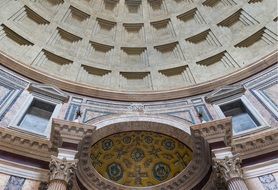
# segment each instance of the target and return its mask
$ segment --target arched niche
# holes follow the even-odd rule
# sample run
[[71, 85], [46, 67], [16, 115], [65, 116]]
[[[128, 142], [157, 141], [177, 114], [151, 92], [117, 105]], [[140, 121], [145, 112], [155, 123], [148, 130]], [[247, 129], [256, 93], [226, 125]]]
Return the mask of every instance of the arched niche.
[[[90, 124], [96, 126], [96, 130], [94, 130], [92, 134], [85, 135], [79, 146], [79, 151], [77, 157], [79, 160], [78, 168], [76, 174], [76, 180], [80, 189], [93, 189], [100, 190], [98, 189], [117, 190], [145, 190], [150, 189], [154, 190], [158, 189], [162, 190], [171, 189], [197, 189], [205, 184], [204, 180], [209, 178], [211, 173], [211, 167], [210, 152], [207, 144], [203, 138], [190, 135], [190, 123], [176, 117], [161, 115], [146, 115], [142, 114], [138, 115], [133, 115], [125, 114], [123, 115], [112, 115], [101, 117], [96, 120], [93, 120], [86, 124]], [[166, 181], [153, 186], [143, 187], [135, 187], [122, 185], [106, 178], [99, 174], [91, 162], [90, 157], [92, 145], [111, 135], [131, 131], [143, 131], [159, 133], [176, 139], [184, 144], [192, 150], [192, 159], [189, 163], [186, 168], [182, 170], [179, 174]]]

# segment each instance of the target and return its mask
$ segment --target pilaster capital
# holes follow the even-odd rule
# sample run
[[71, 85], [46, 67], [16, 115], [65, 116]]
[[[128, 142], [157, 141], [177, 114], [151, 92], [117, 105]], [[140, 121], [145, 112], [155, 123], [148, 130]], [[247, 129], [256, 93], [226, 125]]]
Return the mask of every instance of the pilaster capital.
[[69, 183], [72, 178], [74, 174], [75, 168], [76, 170], [78, 160], [77, 159], [73, 160], [68, 160], [65, 158], [61, 159], [54, 156], [51, 156], [51, 160], [49, 165], [50, 169], [50, 181], [55, 180], [59, 180], [64, 181], [67, 183]]
[[240, 165], [241, 163], [241, 159], [240, 159], [238, 154], [228, 157], [230, 156], [225, 156], [225, 158], [223, 159], [219, 159], [215, 158], [213, 159], [214, 163], [214, 168], [218, 177], [222, 177], [226, 180], [224, 181], [228, 181], [234, 178], [243, 178], [243, 175], [242, 170]]

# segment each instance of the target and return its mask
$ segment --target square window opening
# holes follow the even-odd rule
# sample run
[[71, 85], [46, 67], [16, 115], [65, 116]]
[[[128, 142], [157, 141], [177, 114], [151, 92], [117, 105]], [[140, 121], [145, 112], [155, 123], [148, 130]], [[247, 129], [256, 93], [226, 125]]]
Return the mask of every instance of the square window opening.
[[246, 106], [241, 100], [238, 100], [227, 104], [221, 105], [220, 108], [226, 117], [228, 117], [232, 116], [233, 130], [236, 134], [237, 133], [251, 129], [260, 126], [260, 123], [258, 121]]
[[44, 133], [47, 126], [54, 110], [56, 105], [40, 100], [36, 99], [33, 99], [33, 100], [29, 107], [21, 119], [18, 124], [19, 127], [24, 129], [30, 131], [37, 133], [42, 134]]

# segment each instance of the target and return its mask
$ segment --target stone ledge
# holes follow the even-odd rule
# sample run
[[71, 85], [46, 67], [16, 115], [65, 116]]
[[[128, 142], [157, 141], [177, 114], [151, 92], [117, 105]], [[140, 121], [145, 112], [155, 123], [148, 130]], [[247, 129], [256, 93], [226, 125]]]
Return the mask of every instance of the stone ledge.
[[33, 68], [19, 61], [12, 58], [3, 52], [0, 52], [0, 62], [5, 66], [23, 75], [28, 77], [32, 76], [32, 79], [43, 83], [52, 84], [63, 90], [72, 92], [92, 97], [96, 97], [108, 99], [128, 101], [151, 101], [166, 100], [184, 97], [191, 96], [198, 94], [207, 92], [225, 85], [228, 85], [237, 82], [246, 78], [258, 72], [263, 70], [277, 62], [277, 51], [275, 51], [255, 62], [246, 67], [220, 78], [198, 84], [188, 87], [165, 91], [153, 91], [139, 92], [117, 91], [99, 88], [91, 87], [93, 86], [84, 85], [55, 77], [43, 72]]
[[33, 158], [40, 160], [49, 161], [50, 159], [50, 155], [55, 154], [57, 151], [57, 146], [56, 142], [52, 142], [47, 139], [43, 137], [40, 137], [11, 129], [2, 127], [0, 127], [0, 140], [1, 138], [0, 144], [1, 150], [3, 150], [11, 153], [16, 152], [16, 154]]
[[228, 118], [212, 121], [196, 125], [191, 126], [191, 132], [196, 136], [200, 136], [205, 137], [203, 138], [209, 142], [207, 143], [212, 143], [222, 141], [226, 143], [226, 145], [231, 145], [232, 133], [231, 129], [232, 129], [231, 117], [228, 117]]
[[253, 157], [259, 155], [268, 153], [273, 151], [278, 150], [278, 129], [276, 128], [272, 128], [267, 130], [266, 130], [246, 136], [235, 139], [233, 139], [232, 144], [232, 151], [238, 153], [240, 153], [242, 159]]
[[[61, 137], [63, 141], [77, 144], [81, 141], [84, 135], [92, 133], [96, 128], [95, 126], [76, 122], [69, 121], [58, 119], [53, 119], [52, 122], [52, 137], [57, 139], [58, 137], [59, 136]], [[59, 135], [58, 136], [54, 136], [57, 135]]]

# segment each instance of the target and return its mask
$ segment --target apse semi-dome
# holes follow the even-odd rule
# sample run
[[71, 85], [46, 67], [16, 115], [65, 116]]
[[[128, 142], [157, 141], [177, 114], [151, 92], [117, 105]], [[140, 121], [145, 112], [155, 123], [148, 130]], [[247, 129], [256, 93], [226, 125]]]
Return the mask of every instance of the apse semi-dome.
[[[144, 99], [155, 99], [151, 97], [159, 93], [171, 92], [166, 98], [190, 95], [210, 90], [222, 84], [227, 84], [235, 82], [256, 72], [258, 68], [267, 67], [264, 61], [277, 52], [277, 13], [275, 0], [149, 0], [83, 0], [75, 1], [65, 0], [3, 1], [0, 5], [0, 22], [0, 48], [3, 64], [25, 75], [41, 82], [52, 83], [63, 89], [74, 92], [113, 99], [120, 94], [133, 94], [135, 100], [137, 94], [150, 94]], [[119, 99], [131, 99], [127, 95]], [[166, 99], [162, 96], [157, 99]]]
[[91, 147], [90, 159], [91, 163], [98, 173], [102, 175], [105, 178], [121, 185], [137, 187], [143, 187], [157, 185], [167, 181], [176, 176], [185, 169], [192, 159], [193, 153], [190, 148], [178, 140], [174, 138], [160, 133], [147, 131], [130, 131], [113, 134], [100, 140]]

